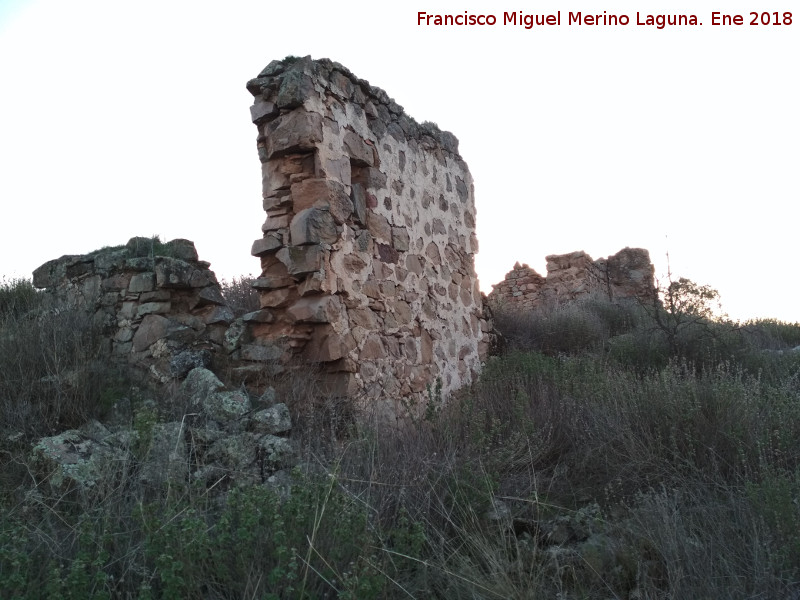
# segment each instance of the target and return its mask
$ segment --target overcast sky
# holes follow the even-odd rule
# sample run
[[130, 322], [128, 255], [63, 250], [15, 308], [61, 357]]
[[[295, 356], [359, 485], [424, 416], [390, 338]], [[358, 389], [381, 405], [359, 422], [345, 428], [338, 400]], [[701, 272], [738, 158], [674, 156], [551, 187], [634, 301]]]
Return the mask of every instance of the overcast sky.
[[[0, 276], [26, 276], [48, 259], [123, 243], [135, 235], [190, 238], [221, 279], [259, 271], [248, 251], [263, 222], [259, 166], [245, 83], [272, 60], [291, 55], [332, 58], [387, 92], [418, 121], [432, 121], [455, 134], [475, 181], [480, 251], [475, 262], [483, 290], [488, 292], [520, 260], [545, 273], [545, 255], [584, 250], [597, 259], [627, 246], [648, 248], [659, 275], [665, 275], [668, 250], [673, 273], [717, 288], [732, 318], [767, 317], [800, 322], [798, 267], [800, 235], [800, 87], [796, 78], [800, 53], [800, 6], [791, 25], [750, 26], [750, 11], [792, 11], [792, 1], [656, 2], [577, 0], [518, 3], [484, 2], [236, 1], [0, 0], [0, 197], [5, 208], [0, 239]], [[495, 14], [499, 23], [491, 27], [417, 26], [417, 13]], [[562, 15], [562, 26], [528, 28], [502, 24], [503, 11]], [[629, 15], [628, 26], [568, 26], [568, 12]], [[702, 26], [636, 26], [638, 8], [641, 21], [649, 14], [696, 14]], [[743, 26], [711, 26], [711, 12], [743, 15]]]

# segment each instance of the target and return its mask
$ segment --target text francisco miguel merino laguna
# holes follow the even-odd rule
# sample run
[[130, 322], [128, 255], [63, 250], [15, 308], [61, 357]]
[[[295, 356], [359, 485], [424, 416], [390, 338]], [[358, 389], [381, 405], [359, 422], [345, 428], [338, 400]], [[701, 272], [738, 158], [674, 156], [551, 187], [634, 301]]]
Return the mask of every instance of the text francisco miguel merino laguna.
[[[467, 12], [460, 14], [433, 14], [421, 11], [417, 14], [419, 26], [474, 26], [515, 25], [530, 29], [535, 26], [562, 25], [562, 10], [552, 14], [525, 14], [519, 12], [504, 12], [501, 20], [493, 14], [471, 14]], [[567, 25], [612, 26], [625, 26], [632, 24], [643, 26], [654, 26], [659, 29], [671, 26], [702, 25], [697, 16], [690, 14], [648, 14], [637, 12], [634, 18], [626, 14], [590, 13], [565, 11], [563, 22]], [[712, 24], [724, 24], [718, 22], [719, 12], [712, 15]]]

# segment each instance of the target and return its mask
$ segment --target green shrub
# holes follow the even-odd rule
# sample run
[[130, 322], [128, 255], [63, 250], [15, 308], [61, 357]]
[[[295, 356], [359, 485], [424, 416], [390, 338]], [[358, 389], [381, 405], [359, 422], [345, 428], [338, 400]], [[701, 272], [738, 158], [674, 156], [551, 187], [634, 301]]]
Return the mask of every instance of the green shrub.
[[33, 286], [31, 280], [19, 278], [7, 279], [3, 277], [0, 281], [0, 327], [4, 328], [14, 321], [23, 317], [39, 306], [41, 295]]

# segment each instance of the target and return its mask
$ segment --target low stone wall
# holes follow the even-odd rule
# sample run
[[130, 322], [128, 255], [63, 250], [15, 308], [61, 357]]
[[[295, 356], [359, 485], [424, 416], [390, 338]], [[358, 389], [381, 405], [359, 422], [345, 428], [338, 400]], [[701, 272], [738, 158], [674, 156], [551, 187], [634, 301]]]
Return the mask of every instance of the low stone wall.
[[416, 124], [384, 91], [369, 85], [335, 62], [305, 58], [271, 62], [247, 87], [256, 98], [250, 114], [258, 129], [257, 148], [262, 165], [263, 205], [268, 217], [251, 252], [261, 260], [261, 275], [254, 285], [260, 290], [262, 311], [250, 320], [237, 355], [239, 359], [322, 364], [330, 388], [343, 394], [390, 402], [420, 400], [439, 380], [444, 394], [473, 381], [489, 348], [489, 329], [473, 263], [477, 246], [472, 176], [459, 155], [457, 138], [431, 124]]
[[571, 301], [588, 294], [601, 294], [611, 300], [623, 298], [652, 297], [655, 288], [653, 267], [647, 249], [626, 248], [614, 255], [594, 261], [587, 253], [580, 251], [562, 255], [547, 255], [547, 276], [543, 277], [527, 265], [516, 264], [501, 283], [495, 284], [489, 298], [490, 305], [495, 308], [532, 309], [540, 306], [557, 304]]
[[192, 368], [209, 364], [213, 355], [223, 344], [226, 330], [233, 317], [233, 312], [226, 306], [214, 273], [209, 270], [210, 263], [199, 261], [193, 242], [179, 239], [163, 244], [155, 239], [134, 237], [124, 246], [104, 249], [85, 255], [69, 255], [48, 262], [34, 271], [32, 284], [47, 291], [46, 305], [55, 310], [77, 308], [91, 315], [92, 324], [103, 337], [105, 354], [146, 368], [156, 378], [164, 382], [183, 376]]

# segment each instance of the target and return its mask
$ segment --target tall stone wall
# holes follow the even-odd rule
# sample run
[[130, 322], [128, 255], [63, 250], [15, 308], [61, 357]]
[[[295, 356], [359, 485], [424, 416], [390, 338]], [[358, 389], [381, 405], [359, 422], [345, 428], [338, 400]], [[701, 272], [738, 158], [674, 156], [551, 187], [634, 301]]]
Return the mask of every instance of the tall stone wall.
[[516, 264], [501, 283], [495, 284], [489, 298], [490, 305], [496, 308], [531, 309], [541, 306], [567, 302], [588, 294], [601, 294], [611, 300], [640, 297], [652, 297], [655, 288], [653, 267], [647, 249], [626, 248], [614, 255], [594, 261], [587, 253], [580, 251], [562, 255], [547, 255], [547, 276], [543, 277], [527, 265]]
[[477, 246], [472, 176], [458, 152], [457, 138], [431, 124], [417, 124], [386, 94], [332, 61], [306, 58], [271, 62], [247, 87], [256, 99], [250, 114], [258, 129], [258, 153], [262, 164], [263, 204], [267, 218], [251, 252], [261, 260], [261, 275], [255, 285], [260, 291], [262, 310], [251, 321], [240, 352], [243, 359], [322, 363], [329, 385], [339, 392], [373, 399], [423, 399], [428, 387], [440, 380], [444, 394], [474, 380], [488, 349], [488, 330], [473, 261]]

